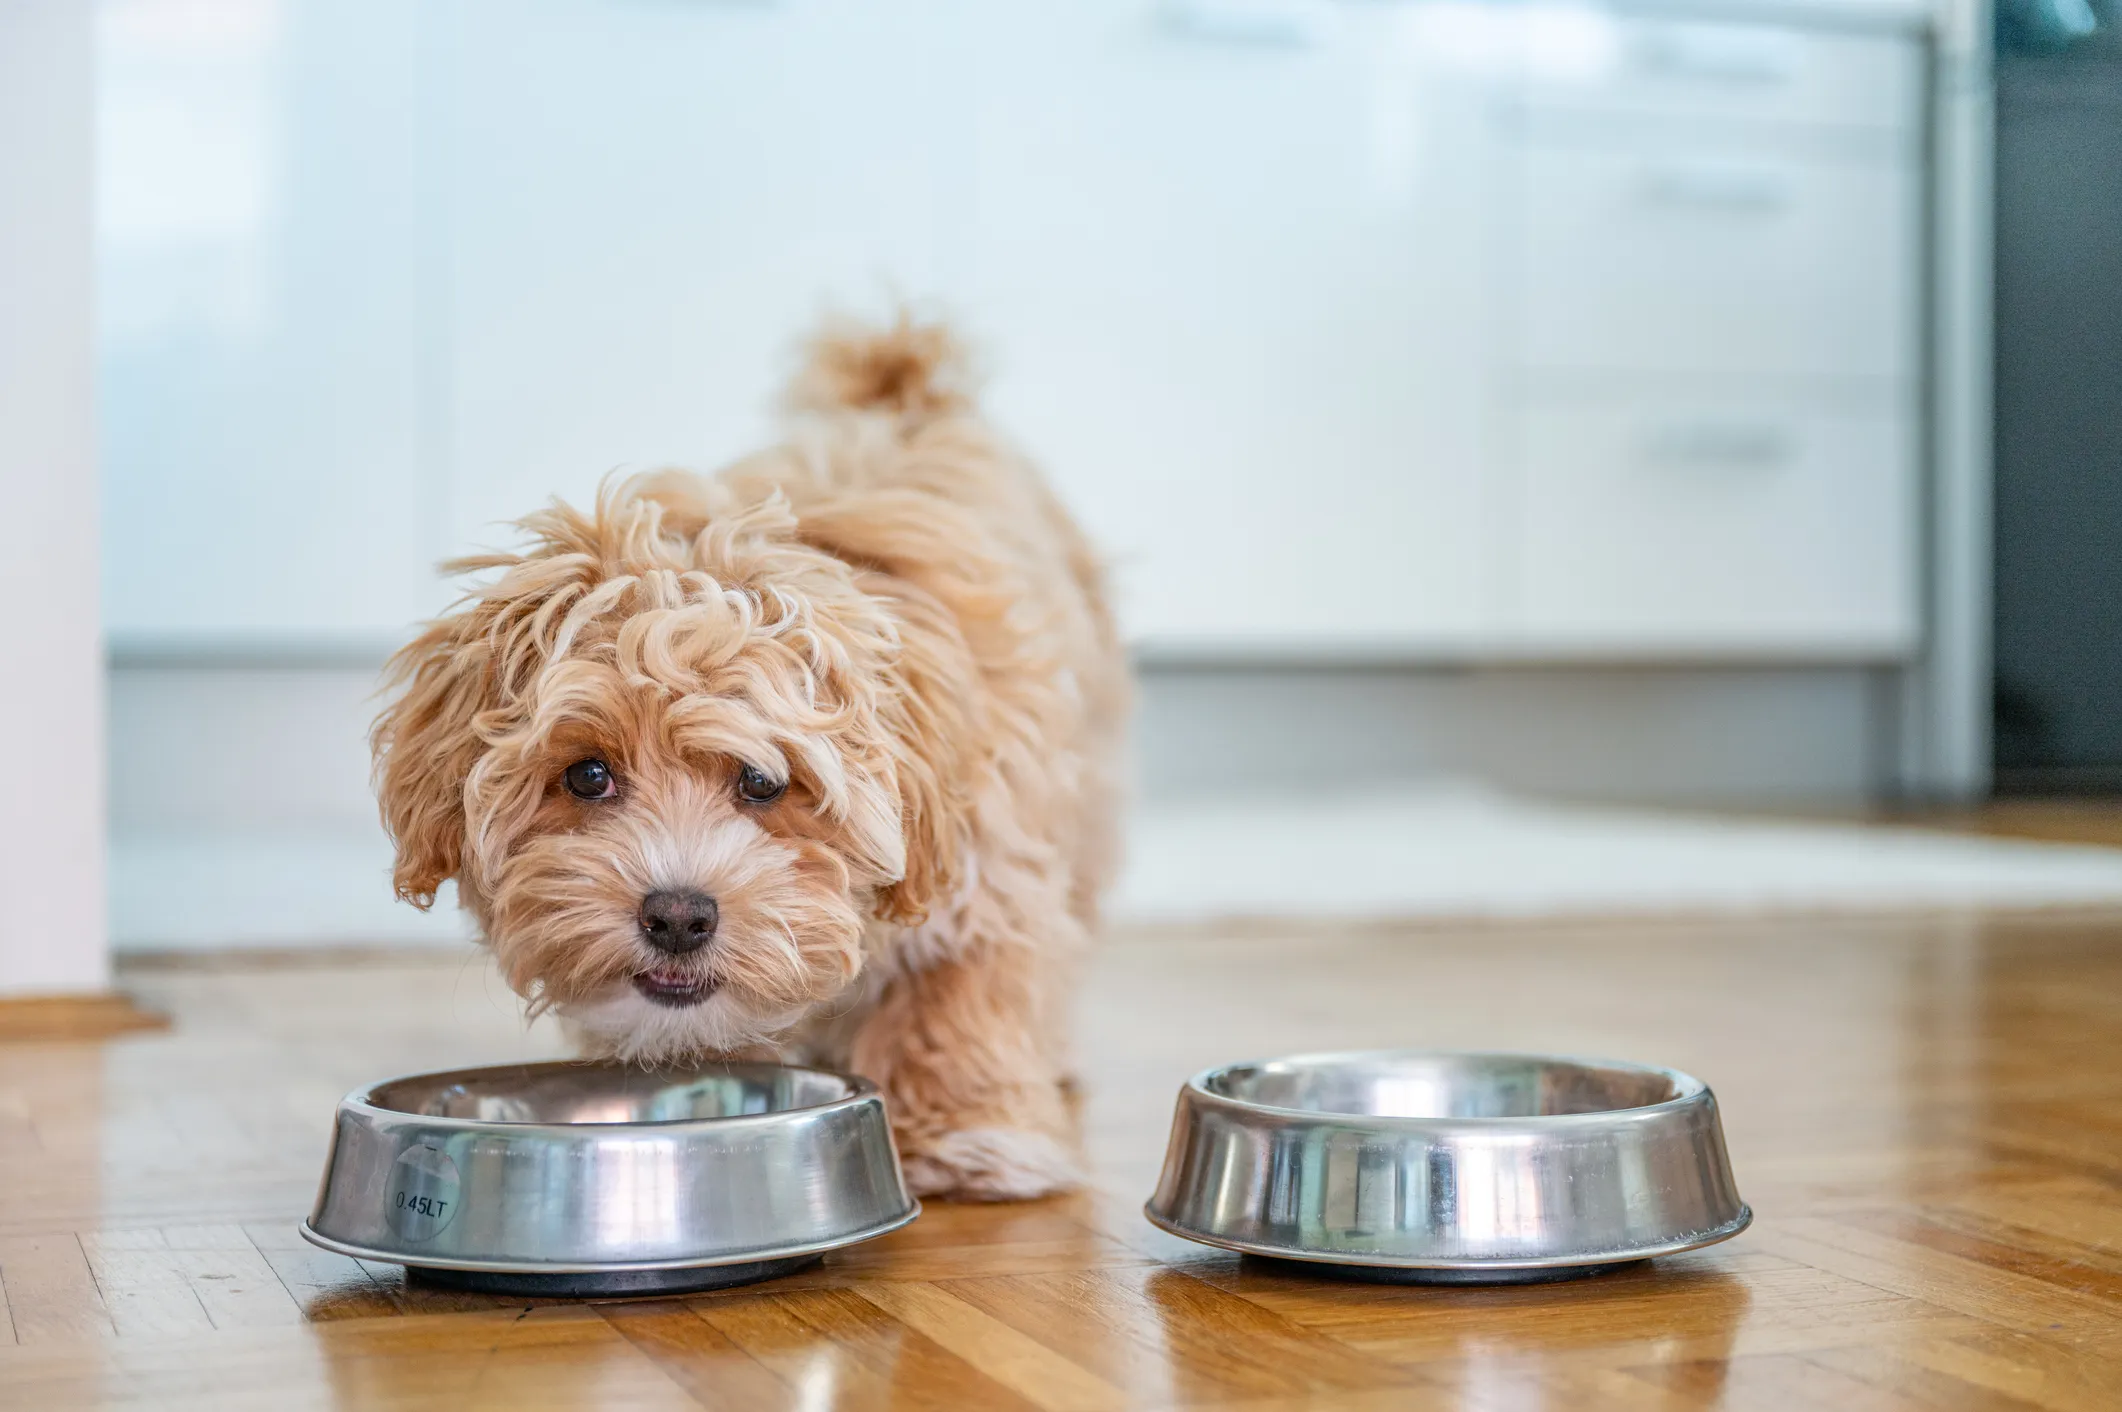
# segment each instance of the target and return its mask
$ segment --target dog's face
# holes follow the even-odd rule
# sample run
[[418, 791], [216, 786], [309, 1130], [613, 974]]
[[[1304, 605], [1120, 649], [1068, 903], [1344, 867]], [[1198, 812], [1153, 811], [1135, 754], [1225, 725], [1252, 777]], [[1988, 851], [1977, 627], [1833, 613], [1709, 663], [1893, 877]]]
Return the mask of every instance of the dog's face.
[[531, 551], [473, 563], [502, 573], [400, 654], [396, 672], [406, 686], [375, 727], [379, 797], [398, 850], [398, 892], [425, 906], [443, 880], [454, 876], [510, 984], [535, 1005], [574, 1018], [608, 1052], [647, 1060], [735, 1048], [766, 1038], [848, 987], [862, 964], [862, 940], [872, 912], [916, 904], [894, 894], [907, 873], [900, 761], [880, 713], [897, 644], [893, 623], [838, 560], [793, 541], [787, 510], [774, 502], [725, 516], [619, 489], [586, 516], [560, 506], [523, 522], [536, 541]]

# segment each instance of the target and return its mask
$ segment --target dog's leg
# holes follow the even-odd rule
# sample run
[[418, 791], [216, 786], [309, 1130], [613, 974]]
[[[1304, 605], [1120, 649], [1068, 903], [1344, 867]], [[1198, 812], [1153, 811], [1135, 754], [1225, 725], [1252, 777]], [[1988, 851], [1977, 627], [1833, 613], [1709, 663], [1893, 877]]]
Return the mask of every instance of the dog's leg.
[[971, 1200], [1022, 1200], [1063, 1190], [1081, 1181], [1067, 1108], [1053, 1054], [1040, 1037], [1048, 1023], [1044, 1009], [1064, 1002], [1050, 963], [1035, 947], [1021, 944], [976, 944], [890, 980], [853, 1041], [852, 1068], [876, 1081], [885, 1092], [906, 1176], [915, 1193]]

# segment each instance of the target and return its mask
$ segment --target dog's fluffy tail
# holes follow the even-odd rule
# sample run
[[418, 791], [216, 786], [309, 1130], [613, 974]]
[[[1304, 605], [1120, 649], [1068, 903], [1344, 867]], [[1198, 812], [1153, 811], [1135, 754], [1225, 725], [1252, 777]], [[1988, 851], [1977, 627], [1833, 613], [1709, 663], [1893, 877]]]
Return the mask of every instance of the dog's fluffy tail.
[[943, 322], [919, 319], [903, 308], [890, 324], [880, 326], [843, 319], [830, 320], [808, 341], [801, 368], [785, 393], [785, 403], [792, 411], [878, 410], [916, 421], [965, 410], [973, 401], [974, 375], [969, 354], [955, 333]]

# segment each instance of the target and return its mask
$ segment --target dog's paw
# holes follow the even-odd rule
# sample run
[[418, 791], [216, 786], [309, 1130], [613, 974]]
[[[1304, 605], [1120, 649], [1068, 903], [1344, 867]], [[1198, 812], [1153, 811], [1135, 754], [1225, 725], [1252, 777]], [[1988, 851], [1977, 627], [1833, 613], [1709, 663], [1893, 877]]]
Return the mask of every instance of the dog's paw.
[[916, 1195], [971, 1201], [1008, 1201], [1027, 1200], [1067, 1190], [1082, 1183], [1082, 1174], [1070, 1151], [1052, 1136], [1018, 1129], [991, 1127], [949, 1133], [907, 1158], [903, 1166], [909, 1189]]

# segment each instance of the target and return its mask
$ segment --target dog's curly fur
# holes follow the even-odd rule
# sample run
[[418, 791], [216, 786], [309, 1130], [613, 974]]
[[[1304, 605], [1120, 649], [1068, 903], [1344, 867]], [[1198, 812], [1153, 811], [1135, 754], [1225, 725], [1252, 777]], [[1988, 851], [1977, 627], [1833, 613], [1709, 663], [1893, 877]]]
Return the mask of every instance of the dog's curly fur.
[[[396, 891], [423, 907], [453, 878], [509, 983], [535, 1007], [560, 1013], [589, 1051], [643, 1060], [763, 1052], [844, 1063], [884, 1087], [909, 1181], [924, 1193], [1003, 1200], [1064, 1188], [1074, 1173], [1063, 1094], [1065, 1000], [1112, 867], [1127, 677], [1094, 555], [1033, 470], [979, 421], [964, 360], [947, 328], [902, 317], [892, 327], [834, 327], [818, 338], [790, 391], [787, 439], [708, 478], [662, 471], [607, 486], [587, 513], [558, 502], [520, 522], [529, 546], [451, 564], [487, 577], [393, 659], [394, 696], [372, 733], [380, 807], [397, 848]], [[711, 943], [676, 960], [647, 944], [643, 897], [667, 889], [710, 895], [720, 910]], [[583, 800], [564, 783], [571, 763], [608, 761], [613, 797]], [[741, 798], [736, 782], [747, 765], [787, 791], [764, 804]], [[639, 988], [648, 973], [701, 992], [677, 1004]]]

